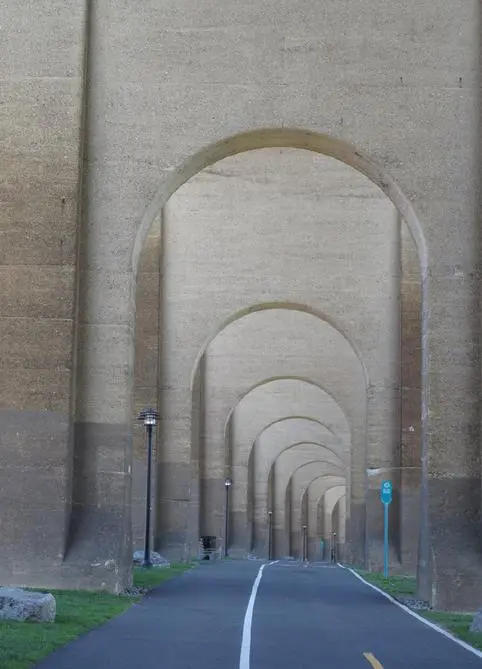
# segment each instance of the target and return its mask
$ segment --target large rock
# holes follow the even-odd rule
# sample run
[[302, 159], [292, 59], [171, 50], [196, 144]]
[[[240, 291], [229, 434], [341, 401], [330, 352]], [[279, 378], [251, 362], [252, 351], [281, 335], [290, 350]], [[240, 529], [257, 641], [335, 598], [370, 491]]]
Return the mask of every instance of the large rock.
[[18, 588], [0, 587], [0, 620], [30, 621], [41, 622], [54, 622], [56, 614], [56, 601], [52, 594], [35, 592], [31, 592]]
[[[157, 552], [151, 551], [150, 553], [150, 557], [153, 567], [159, 568], [163, 568], [170, 567], [170, 562], [163, 557]], [[134, 564], [142, 565], [144, 558], [144, 550], [139, 550], [134, 552], [133, 559]]]
[[474, 614], [470, 629], [471, 632], [475, 632], [479, 633], [482, 632], [482, 609], [480, 609]]

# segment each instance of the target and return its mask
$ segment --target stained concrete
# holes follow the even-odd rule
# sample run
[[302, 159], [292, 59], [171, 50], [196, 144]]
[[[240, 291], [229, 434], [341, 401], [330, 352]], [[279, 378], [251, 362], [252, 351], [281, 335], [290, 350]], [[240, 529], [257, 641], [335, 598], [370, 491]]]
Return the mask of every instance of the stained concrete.
[[[144, 343], [144, 351], [158, 347], [160, 432], [157, 539], [180, 553], [190, 552], [200, 528], [218, 533], [223, 513], [225, 422], [246, 391], [275, 374], [322, 377], [338, 400], [353, 394], [348, 416], [352, 438], [349, 534], [370, 563], [379, 526], [376, 469], [393, 478], [397, 491], [399, 557], [413, 569], [416, 551], [423, 590], [441, 607], [478, 608], [482, 594], [479, 545], [480, 483], [479, 226], [474, 205], [479, 194], [479, 21], [477, 0], [438, 3], [371, 0], [362, 11], [339, 0], [322, 6], [313, 0], [260, 4], [181, 0], [176, 5], [76, 0], [38, 1], [26, 12], [15, 1], [6, 0], [0, 10], [6, 57], [1, 61], [2, 155], [1, 253], [0, 352], [4, 381], [0, 395], [2, 455], [23, 454], [2, 470], [2, 485], [15, 481], [2, 522], [1, 579], [22, 584], [122, 588], [129, 580], [135, 365], [135, 325], [137, 272], [151, 225], [164, 212], [166, 243], [160, 258], [162, 337]], [[325, 366], [302, 315], [289, 331], [280, 320], [248, 317], [252, 340], [225, 326], [239, 314], [269, 302], [292, 303], [321, 313], [352, 342], [362, 373], [345, 378], [340, 345], [334, 345]], [[45, 467], [54, 495], [26, 495], [24, 490], [35, 490], [39, 445], [45, 444]], [[258, 367], [275, 342], [281, 352], [277, 366]], [[420, 499], [420, 546], [409, 518]], [[111, 548], [95, 542], [97, 528], [109, 526]], [[95, 462], [115, 434], [117, 443], [98, 470]], [[78, 513], [86, 535], [80, 544], [74, 537]], [[415, 239], [408, 261], [405, 223]], [[75, 475], [86, 458], [85, 479]], [[328, 327], [317, 345], [331, 341]], [[15, 573], [19, 552], [25, 564]], [[344, 372], [333, 374], [335, 359]]]

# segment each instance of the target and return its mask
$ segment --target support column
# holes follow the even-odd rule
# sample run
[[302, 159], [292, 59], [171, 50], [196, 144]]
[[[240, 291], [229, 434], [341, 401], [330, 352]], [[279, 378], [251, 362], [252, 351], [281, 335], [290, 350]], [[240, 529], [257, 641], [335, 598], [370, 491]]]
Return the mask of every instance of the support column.
[[400, 561], [404, 573], [416, 573], [420, 524], [421, 448], [421, 281], [420, 265], [414, 241], [406, 225], [402, 223], [401, 230], [401, 260], [402, 266], [401, 289], [401, 437], [400, 464], [401, 468], [399, 513], [400, 517]]
[[[28, 5], [28, 19], [24, 7], [14, 3], [4, 3], [1, 10], [5, 44], [0, 74], [2, 93], [2, 126], [0, 180], [2, 184], [0, 269], [1, 299], [0, 334], [0, 358], [2, 373], [0, 400], [0, 502], [1, 514], [0, 581], [7, 584], [50, 588], [78, 586], [79, 575], [70, 573], [62, 562], [67, 551], [72, 497], [73, 425], [76, 308], [76, 290], [78, 266], [78, 229], [80, 224], [86, 70], [85, 65], [89, 34], [88, 1], [58, 3], [54, 8], [44, 1]], [[42, 29], [56, 34], [52, 39], [42, 38]]]
[[[368, 396], [367, 456], [366, 465], [366, 569], [379, 570], [383, 562], [383, 509], [380, 500], [380, 482], [385, 479], [393, 481], [395, 497], [398, 497], [399, 483], [400, 437], [400, 304], [399, 300], [401, 272], [400, 256], [401, 240], [401, 219], [394, 207], [391, 212], [391, 220], [387, 220], [387, 233], [390, 237], [389, 258], [390, 273], [387, 279], [387, 290], [391, 299], [387, 303], [383, 335], [374, 340], [374, 348], [366, 355], [367, 365], [370, 370], [377, 370], [378, 384], [370, 389]], [[398, 518], [396, 518], [396, 530], [391, 539], [391, 558], [397, 561], [397, 553], [394, 549], [394, 540], [398, 533]]]
[[[159, 364], [160, 292], [161, 219], [157, 218], [150, 231], [140, 258], [138, 272], [136, 290], [135, 362], [134, 381], [134, 416], [147, 407], [158, 408]], [[143, 423], [134, 426], [132, 476], [132, 529], [134, 549], [141, 549], [144, 541], [145, 527], [146, 485], [147, 468], [146, 437]], [[156, 429], [153, 445], [152, 491], [152, 531], [155, 536], [157, 502], [157, 466], [159, 442]], [[153, 535], [151, 545], [156, 549], [156, 543]]]

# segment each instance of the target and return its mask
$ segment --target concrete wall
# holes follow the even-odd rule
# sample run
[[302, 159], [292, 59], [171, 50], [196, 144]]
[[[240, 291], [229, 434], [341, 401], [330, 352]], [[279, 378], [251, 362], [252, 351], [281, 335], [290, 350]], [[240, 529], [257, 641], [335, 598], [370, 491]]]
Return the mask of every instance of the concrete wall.
[[[128, 577], [133, 408], [135, 280], [140, 251], [151, 223], [181, 182], [232, 152], [271, 145], [308, 148], [335, 156], [361, 169], [389, 195], [413, 230], [423, 262], [423, 280], [427, 288], [423, 324], [423, 400], [424, 497], [428, 511], [422, 518], [424, 587], [441, 607], [480, 605], [479, 509], [480, 505], [479, 407], [478, 222], [475, 215], [478, 190], [479, 19], [476, 0], [450, 2], [371, 0], [361, 13], [355, 4], [309, 0], [256, 4], [213, 0], [145, 3], [91, 1], [92, 19], [84, 32], [85, 2], [34, 3], [28, 12], [10, 0], [0, 10], [8, 41], [2, 69], [6, 133], [2, 133], [8, 184], [1, 212], [2, 230], [10, 241], [3, 295], [1, 353], [9, 381], [2, 397], [2, 448], [12, 465], [3, 475], [15, 489], [3, 488], [13, 513], [3, 523], [2, 564], [12, 565], [18, 555], [45, 554], [41, 575], [51, 573], [56, 583], [69, 583], [83, 564], [82, 581], [118, 588]], [[172, 515], [186, 516], [197, 493], [189, 497], [190, 399], [188, 389], [194, 356], [234, 310], [272, 297], [261, 270], [256, 291], [240, 307], [220, 289], [211, 301], [220, 307], [194, 322], [193, 350], [183, 349], [182, 329], [191, 327], [194, 311], [188, 308], [166, 330], [172, 358], [163, 359], [167, 435], [166, 499], [176, 502]], [[368, 423], [375, 457], [368, 466], [392, 465], [392, 446], [379, 451], [392, 419], [395, 339], [372, 326], [380, 312], [380, 302], [367, 310], [357, 340], [370, 377]], [[33, 468], [38, 482], [38, 444], [51, 486], [51, 463], [59, 463], [59, 490], [22, 504], [22, 540], [16, 534], [19, 489], [33, 489]], [[71, 416], [76, 408], [74, 509], [69, 566], [60, 567], [70, 506]], [[188, 307], [189, 286], [198, 282], [195, 272], [172, 274], [165, 263], [166, 278], [183, 287]], [[79, 155], [83, 154], [84, 195], [80, 231], [76, 223], [80, 192]], [[353, 312], [346, 299], [336, 321], [349, 332]], [[18, 578], [31, 583], [39, 576], [28, 556]], [[84, 36], [88, 37], [88, 78], [83, 91], [82, 70]], [[187, 252], [200, 268], [207, 252], [196, 244]], [[82, 95], [86, 104], [85, 142], [79, 141]], [[181, 544], [186, 534], [177, 521], [169, 543]], [[368, 231], [373, 217], [357, 216], [358, 229]], [[39, 536], [38, 521], [47, 515], [54, 520]], [[18, 467], [19, 452], [25, 453], [25, 466]], [[432, 573], [426, 568], [430, 554], [434, 562]], [[170, 503], [162, 505], [170, 522]], [[27, 273], [35, 278], [22, 288]], [[229, 285], [229, 271], [220, 283]]]
[[81, 176], [79, 160], [82, 155], [84, 66], [86, 7], [79, 1], [54, 3], [40, 0], [27, 8], [16, 3], [1, 3], [2, 55], [0, 66], [0, 104], [2, 110], [0, 132], [0, 200], [0, 361], [2, 372], [0, 396], [0, 499], [1, 517], [0, 582], [51, 587], [60, 583], [83, 584], [83, 574], [63, 562], [70, 545], [72, 496], [74, 378], [77, 298], [76, 294]]

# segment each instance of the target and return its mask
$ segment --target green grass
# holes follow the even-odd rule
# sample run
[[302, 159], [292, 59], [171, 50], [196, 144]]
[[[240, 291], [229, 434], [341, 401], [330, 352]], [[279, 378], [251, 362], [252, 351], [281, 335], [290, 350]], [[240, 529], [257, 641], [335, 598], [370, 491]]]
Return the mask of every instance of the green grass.
[[161, 584], [172, 577], [179, 575], [192, 568], [192, 564], [182, 563], [173, 563], [170, 568], [158, 568], [147, 569], [140, 567], [133, 568], [133, 576], [134, 586], [145, 589], [151, 589]]
[[[473, 617], [471, 613], [467, 613], [432, 611], [418, 611], [419, 615], [426, 618], [455, 636], [476, 648], [482, 651], [482, 633], [469, 632]], [[364, 579], [378, 587], [394, 597], [408, 597], [416, 595], [416, 578], [407, 576], [392, 576], [386, 579], [379, 573], [367, 572], [360, 570], [356, 570]]]
[[[28, 669], [55, 650], [90, 630], [97, 627], [126, 610], [139, 598], [81, 591], [55, 591], [50, 591], [56, 597], [57, 611], [55, 623], [0, 622], [0, 669]], [[185, 564], [173, 564], [170, 569], [149, 569], [135, 568], [133, 574], [134, 585], [145, 590], [152, 589], [167, 580], [189, 569], [191, 565]]]
[[423, 616], [451, 633], [462, 640], [480, 650], [482, 650], [482, 633], [478, 633], [470, 632], [470, 627], [473, 616], [467, 613], [438, 612], [433, 611], [422, 612]]
[[408, 597], [416, 595], [416, 578], [409, 576], [390, 576], [386, 579], [381, 573], [367, 572], [360, 570], [356, 571], [367, 581], [378, 587], [394, 597]]

